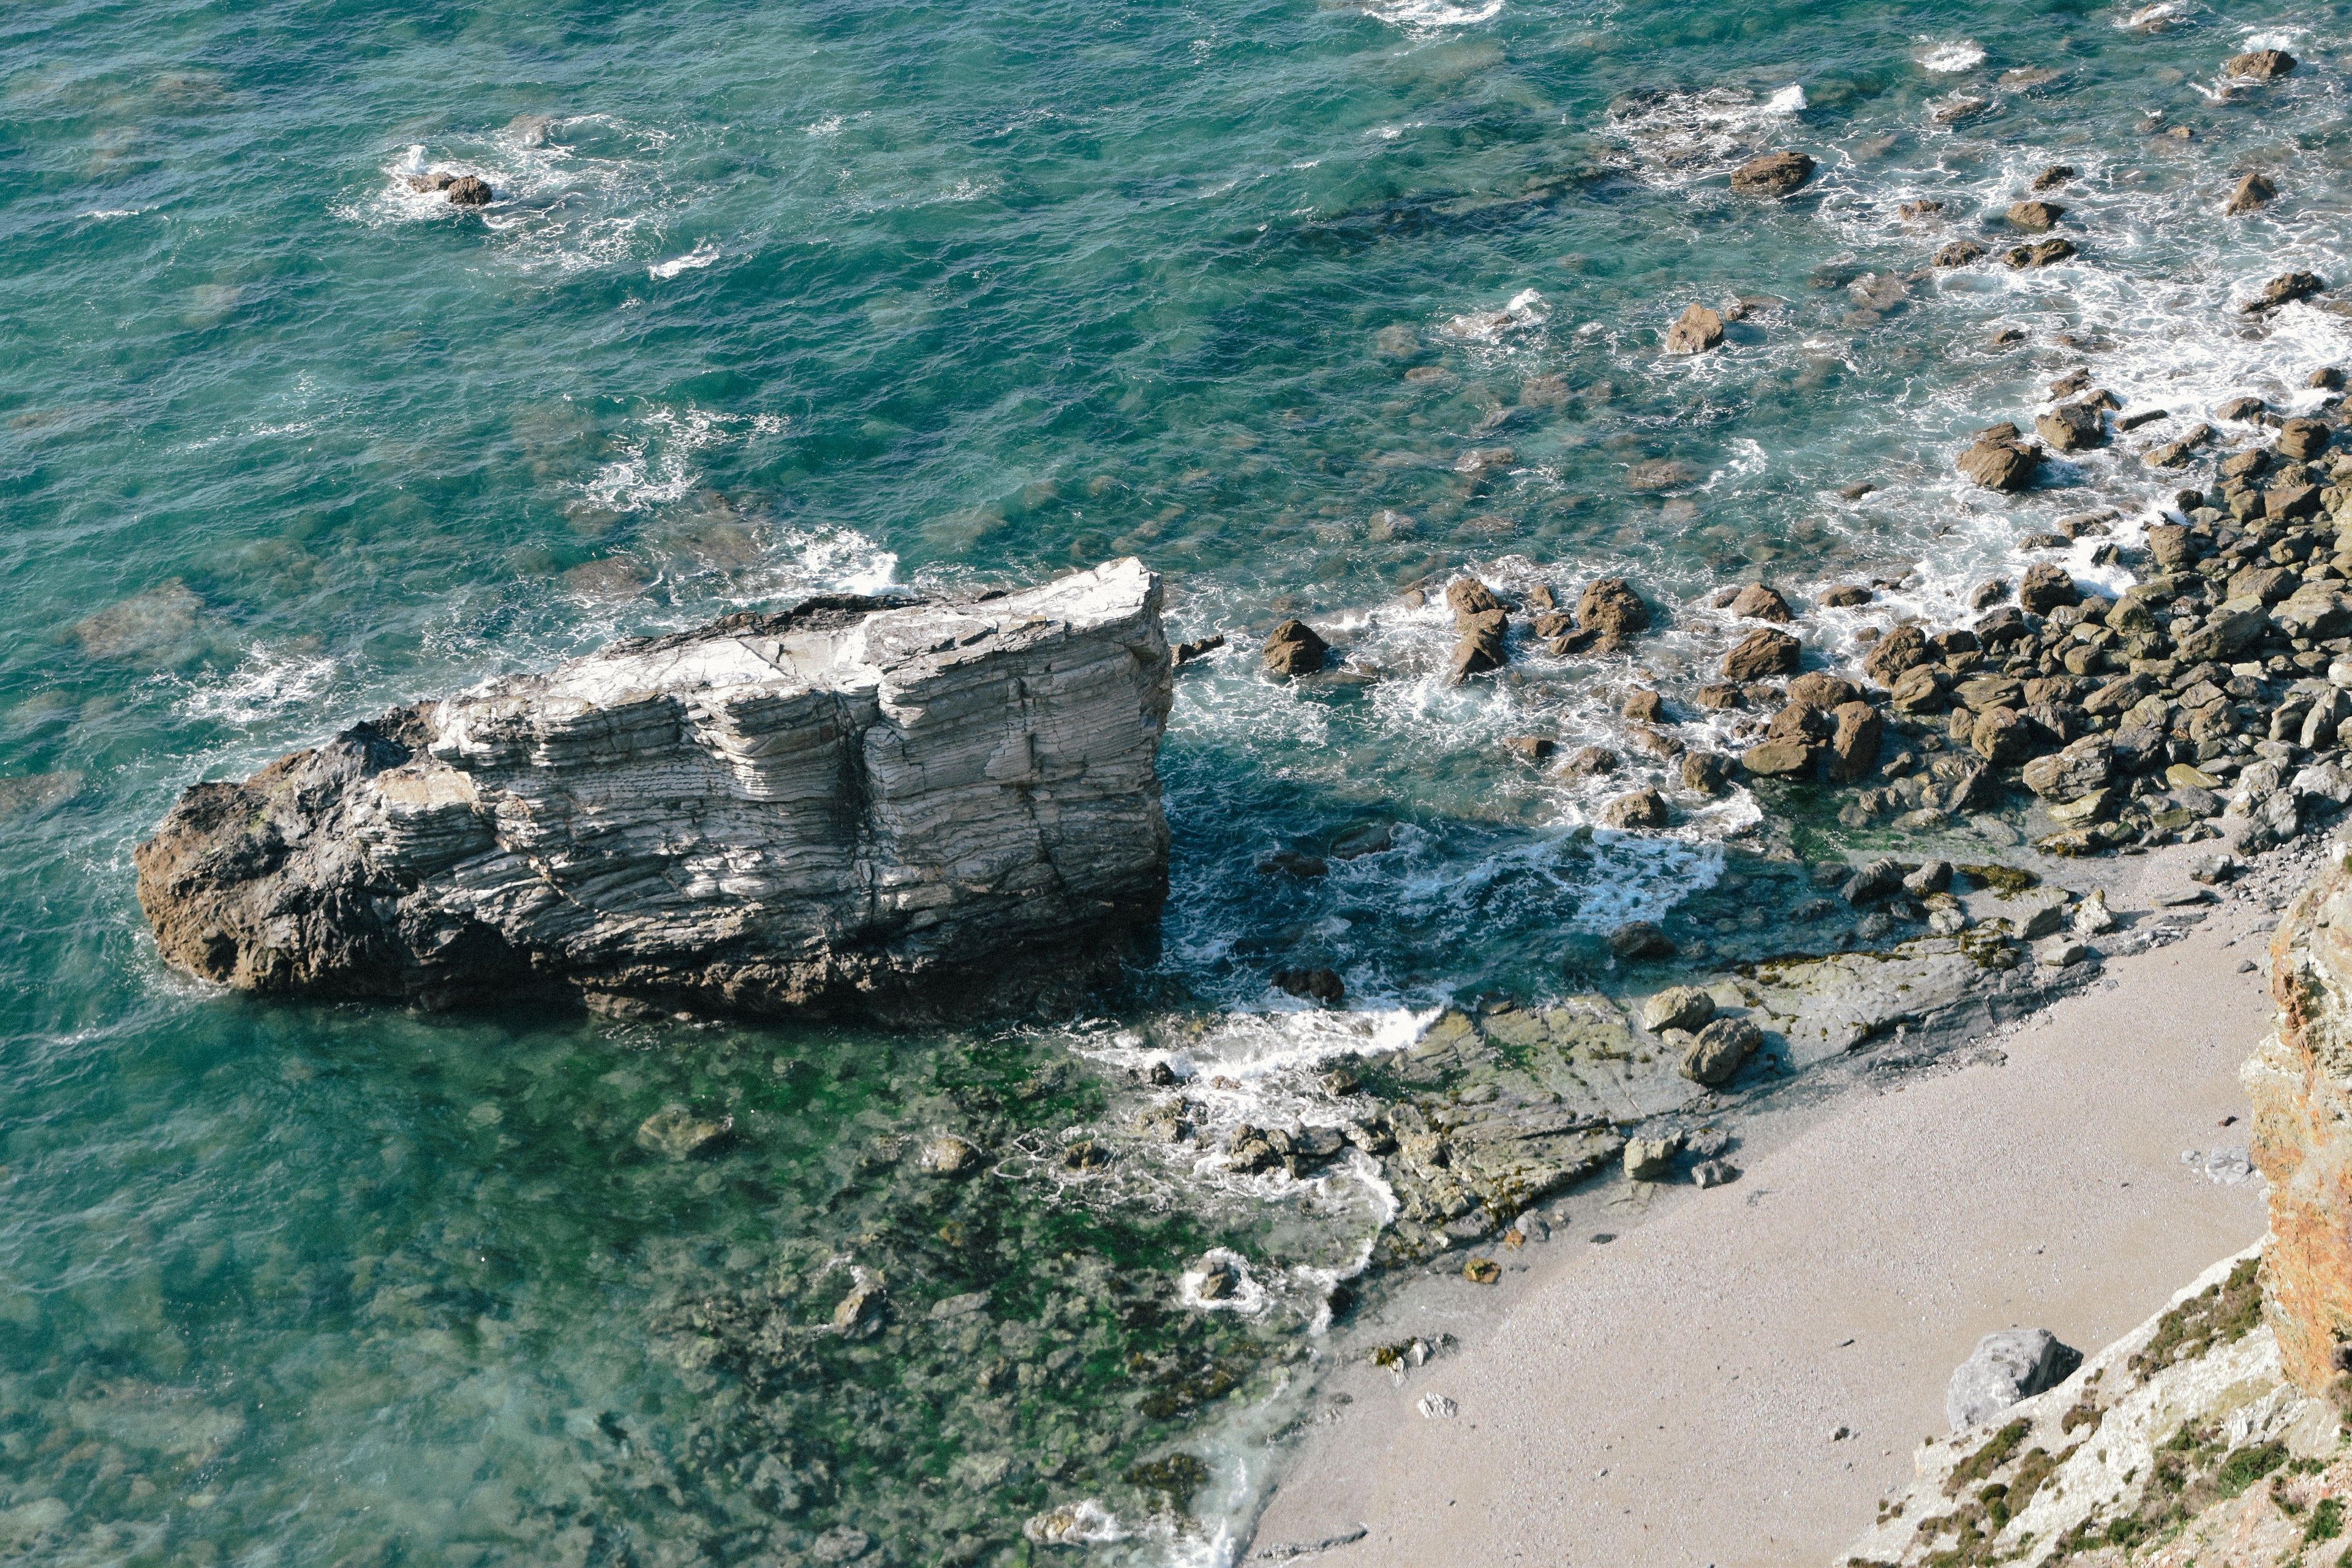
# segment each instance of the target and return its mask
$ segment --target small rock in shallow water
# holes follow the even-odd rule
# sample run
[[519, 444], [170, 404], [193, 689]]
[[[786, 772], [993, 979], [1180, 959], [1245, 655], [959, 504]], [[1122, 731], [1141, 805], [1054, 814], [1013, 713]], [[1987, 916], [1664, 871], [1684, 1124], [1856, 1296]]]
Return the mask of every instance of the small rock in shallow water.
[[2294, 70], [2298, 63], [2295, 58], [2284, 51], [2273, 48], [2264, 48], [2231, 57], [2225, 63], [2224, 71], [2229, 77], [2239, 79], [2263, 81], [2274, 79]]
[[1667, 826], [1669, 814], [1666, 803], [1655, 789], [1645, 787], [1611, 800], [1602, 809], [1600, 819], [1604, 826], [1623, 830], [1657, 829]]
[[871, 1540], [865, 1532], [845, 1526], [836, 1526], [816, 1538], [809, 1547], [810, 1555], [822, 1563], [844, 1563], [852, 1562], [866, 1553]]
[[[966, 1174], [975, 1172], [982, 1161], [980, 1151], [966, 1140], [953, 1135], [943, 1135], [927, 1142], [919, 1158], [919, 1168], [930, 1173], [951, 1176]], [[1156, 1064], [1160, 1070], [1165, 1070], [1165, 1063]], [[1174, 1082], [1172, 1073], [1168, 1081]]]
[[1607, 940], [1612, 952], [1620, 959], [1631, 962], [1658, 960], [1673, 956], [1676, 951], [1676, 944], [1654, 923], [1646, 921], [1631, 921], [1613, 929]]
[[1264, 644], [1264, 661], [1268, 673], [1278, 678], [1290, 678], [1317, 672], [1323, 669], [1328, 649], [1328, 643], [1302, 622], [1291, 618], [1278, 625]]
[[2013, 227], [2031, 232], [2045, 232], [2055, 225], [2066, 209], [2059, 205], [2039, 200], [2028, 200], [2013, 204], [2007, 211], [2007, 221]]
[[2277, 193], [2274, 184], [2268, 177], [2257, 173], [2250, 173], [2242, 178], [2233, 190], [2226, 206], [2226, 212], [2233, 215], [2258, 209], [2274, 198]]
[[446, 189], [446, 199], [456, 205], [486, 205], [493, 200], [493, 192], [488, 184], [478, 176], [467, 175], [456, 179]]
[[685, 1106], [672, 1104], [646, 1118], [636, 1130], [635, 1141], [640, 1147], [662, 1154], [674, 1161], [681, 1161], [719, 1142], [732, 1128], [732, 1116], [714, 1121], [697, 1119]]
[[1731, 174], [1731, 189], [1741, 194], [1771, 197], [1784, 196], [1803, 185], [1815, 174], [1816, 163], [1810, 156], [1795, 152], [1780, 152], [1759, 157], [1740, 166]]
[[1717, 312], [1700, 304], [1692, 303], [1664, 334], [1664, 345], [1666, 353], [1678, 355], [1696, 354], [1712, 349], [1722, 343], [1725, 323]]

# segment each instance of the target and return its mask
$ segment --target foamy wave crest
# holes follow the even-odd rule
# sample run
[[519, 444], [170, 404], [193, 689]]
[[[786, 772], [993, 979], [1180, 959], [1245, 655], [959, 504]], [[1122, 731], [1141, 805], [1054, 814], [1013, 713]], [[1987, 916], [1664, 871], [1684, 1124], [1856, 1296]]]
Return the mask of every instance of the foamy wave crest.
[[276, 650], [256, 644], [237, 666], [218, 678], [195, 686], [175, 704], [177, 711], [187, 719], [243, 727], [264, 721], [283, 710], [310, 703], [325, 690], [338, 670], [338, 661], [331, 656]]
[[[558, 118], [522, 116], [497, 132], [451, 137], [444, 147], [413, 143], [382, 167], [385, 181], [370, 199], [337, 208], [337, 216], [372, 226], [419, 221], [477, 222], [493, 237], [492, 250], [530, 269], [566, 274], [638, 259], [641, 233], [657, 233], [662, 218], [683, 200], [663, 176], [666, 153], [676, 139], [670, 132], [598, 113]], [[434, 174], [474, 174], [489, 183], [495, 199], [487, 206], [458, 207], [437, 190], [415, 188], [412, 178]]]
[[716, 245], [707, 241], [697, 245], [688, 254], [666, 261], [650, 265], [647, 269], [649, 277], [658, 281], [675, 278], [685, 272], [709, 267], [720, 258], [721, 253]]
[[1954, 74], [1973, 70], [1982, 64], [1986, 57], [1984, 48], [1973, 40], [1932, 42], [1916, 57], [1922, 68], [1933, 73]]
[[1720, 86], [1701, 90], [1643, 89], [1622, 97], [1610, 109], [1603, 128], [1628, 144], [1636, 161], [1658, 176], [1707, 174], [1742, 162], [1762, 150], [1759, 138], [1809, 106], [1801, 84], [1788, 84], [1759, 100], [1753, 91]]
[[1505, 0], [1472, 0], [1468, 3], [1455, 3], [1452, 0], [1368, 0], [1357, 7], [1384, 23], [1418, 33], [1474, 26], [1492, 20], [1505, 10]]
[[1538, 327], [1549, 319], [1551, 308], [1537, 289], [1530, 288], [1512, 297], [1499, 311], [1467, 312], [1450, 319], [1438, 329], [1446, 335], [1468, 341], [1495, 342], [1505, 335]]

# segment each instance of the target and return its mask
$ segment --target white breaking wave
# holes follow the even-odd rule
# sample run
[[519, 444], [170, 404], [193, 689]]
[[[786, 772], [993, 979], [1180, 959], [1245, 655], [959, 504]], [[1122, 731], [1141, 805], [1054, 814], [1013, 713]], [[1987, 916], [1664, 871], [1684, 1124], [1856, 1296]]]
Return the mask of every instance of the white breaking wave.
[[1449, 0], [1370, 0], [1360, 7], [1368, 14], [1389, 25], [1418, 32], [1423, 32], [1473, 26], [1492, 20], [1505, 9], [1505, 0], [1475, 0], [1472, 3], [1453, 3]]
[[1918, 56], [1918, 63], [1927, 71], [1943, 74], [1953, 74], [1973, 70], [1983, 63], [1986, 54], [1982, 47], [1970, 40], [1932, 43]]
[[716, 245], [707, 241], [698, 244], [687, 255], [649, 266], [647, 269], [650, 277], [657, 280], [673, 279], [687, 271], [707, 268], [720, 258], [721, 253]]

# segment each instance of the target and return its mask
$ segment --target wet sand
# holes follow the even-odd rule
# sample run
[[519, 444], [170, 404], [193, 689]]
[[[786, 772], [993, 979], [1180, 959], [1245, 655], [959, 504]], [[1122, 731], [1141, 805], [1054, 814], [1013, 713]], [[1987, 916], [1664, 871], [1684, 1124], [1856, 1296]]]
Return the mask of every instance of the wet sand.
[[[2263, 958], [2276, 915], [2241, 892], [2180, 942], [2112, 963], [2105, 981], [1984, 1042], [2007, 1060], [1913, 1078], [1878, 1093], [1864, 1089], [1751, 1163], [1728, 1187], [1580, 1195], [1547, 1243], [1525, 1248], [1501, 1289], [1430, 1279], [1358, 1331], [1255, 1533], [1250, 1561], [1307, 1560], [1302, 1547], [1343, 1568], [1454, 1562], [1736, 1565], [1831, 1563], [1909, 1472], [1914, 1445], [1942, 1431], [1945, 1382], [1983, 1332], [2041, 1326], [2088, 1352], [2129, 1330], [2201, 1269], [2262, 1235], [2261, 1184], [2217, 1185], [2181, 1163], [2183, 1150], [2244, 1146], [2247, 1126], [2235, 1068], [2270, 1025], [2266, 973], [2239, 967]], [[1461, 1342], [1397, 1383], [1360, 1353], [1372, 1341], [1443, 1332]], [[2141, 862], [2143, 888], [2186, 887], [2186, 856], [2178, 851]], [[1649, 1215], [1604, 1246], [1613, 1205], [1647, 1204]], [[1423, 1416], [1420, 1403], [1433, 1394], [1455, 1402], [1453, 1418]], [[2119, 912], [2150, 900], [2119, 889], [2109, 896]]]

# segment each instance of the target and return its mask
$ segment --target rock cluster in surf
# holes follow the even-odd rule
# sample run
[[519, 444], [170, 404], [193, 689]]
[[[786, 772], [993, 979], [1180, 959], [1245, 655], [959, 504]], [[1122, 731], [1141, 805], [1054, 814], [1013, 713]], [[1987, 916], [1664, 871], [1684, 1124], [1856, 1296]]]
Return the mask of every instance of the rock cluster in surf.
[[1017, 594], [952, 605], [819, 599], [779, 616], [740, 615], [690, 633], [625, 642], [542, 675], [502, 677], [455, 698], [401, 710], [244, 780], [191, 786], [137, 856], [140, 897], [165, 959], [198, 975], [247, 991], [450, 1005], [553, 989], [615, 1012], [717, 1007], [760, 1013], [848, 1012], [916, 1020], [1077, 995], [1104, 978], [1156, 920], [1167, 889], [1168, 838], [1155, 764], [1172, 672], [1157, 577], [1129, 559]]

